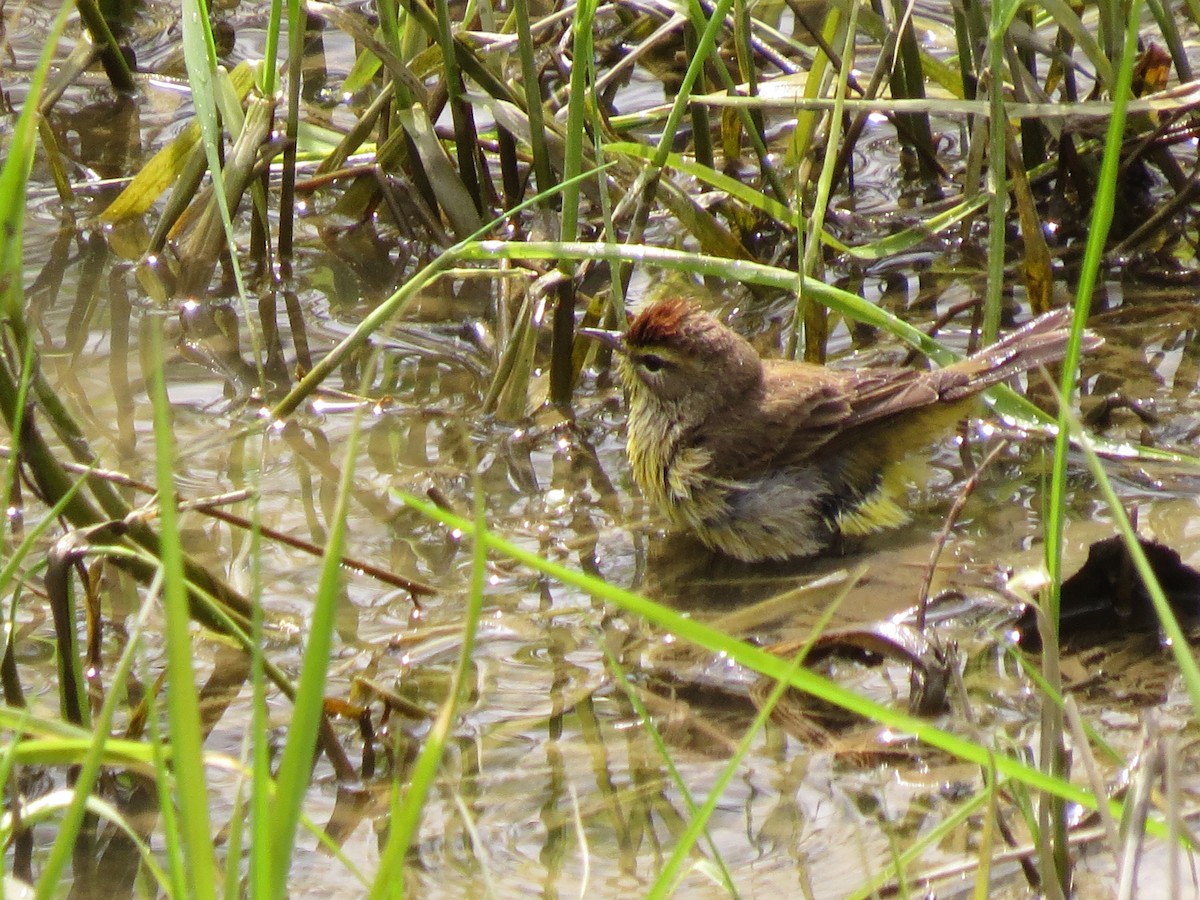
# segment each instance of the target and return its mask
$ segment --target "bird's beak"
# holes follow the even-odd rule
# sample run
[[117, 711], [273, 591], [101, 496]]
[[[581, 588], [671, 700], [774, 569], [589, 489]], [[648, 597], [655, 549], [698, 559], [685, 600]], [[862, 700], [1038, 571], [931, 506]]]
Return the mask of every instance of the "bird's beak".
[[580, 335], [595, 341], [619, 353], [625, 353], [626, 349], [623, 332], [592, 328], [581, 328], [576, 332]]

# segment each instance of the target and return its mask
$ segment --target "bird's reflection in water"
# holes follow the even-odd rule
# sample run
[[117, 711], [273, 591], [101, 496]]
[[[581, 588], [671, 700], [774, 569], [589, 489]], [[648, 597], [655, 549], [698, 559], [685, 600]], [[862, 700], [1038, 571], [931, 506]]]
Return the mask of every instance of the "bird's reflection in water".
[[929, 545], [897, 534], [848, 547], [841, 553], [782, 561], [745, 563], [714, 552], [695, 539], [680, 533], [651, 538], [641, 593], [652, 599], [707, 620], [752, 622], [757, 614], [765, 625], [788, 618], [795, 626], [814, 622], [828, 606], [842, 597], [836, 619], [842, 623], [872, 621], [890, 617], [915, 602], [929, 559]]

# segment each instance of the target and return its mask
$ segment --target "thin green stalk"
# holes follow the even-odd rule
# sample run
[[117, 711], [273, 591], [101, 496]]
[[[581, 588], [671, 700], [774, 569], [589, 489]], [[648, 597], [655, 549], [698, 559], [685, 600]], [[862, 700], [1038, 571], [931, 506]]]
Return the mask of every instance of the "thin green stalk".
[[[23, 355], [20, 378], [13, 413], [12, 435], [21, 435], [24, 427], [27, 400], [35, 355], [32, 336], [26, 331], [23, 342]], [[0, 487], [0, 509], [5, 510], [9, 509], [12, 489], [16, 479], [21, 457], [19, 453], [14, 452], [9, 455], [3, 476], [3, 483]], [[7, 580], [0, 576], [0, 590], [7, 584]], [[69, 496], [64, 496], [61, 501], [69, 502], [73, 498], [74, 492]]]
[[[689, 106], [692, 128], [692, 155], [698, 164], [709, 167], [714, 167], [714, 155], [711, 137], [711, 124], [708, 108], [701, 104], [693, 104]], [[695, 55], [697, 34], [694, 27], [688, 22], [683, 29], [684, 53], [688, 59]], [[746, 14], [745, 5], [741, 0], [734, 0], [737, 19], [739, 23]], [[734, 30], [738, 56], [742, 55], [742, 42], [740, 38], [744, 32], [740, 26]], [[710, 89], [706, 79], [701, 89], [706, 92]], [[750, 86], [752, 95], [757, 94], [757, 84]], [[761, 120], [761, 113], [756, 117]]]
[[997, 801], [997, 781], [994, 766], [988, 766], [983, 769], [985, 784], [984, 793], [988, 800], [988, 807], [984, 819], [983, 832], [979, 840], [979, 857], [980, 863], [976, 873], [974, 896], [975, 900], [989, 900], [991, 884], [992, 861], [996, 840], [996, 819], [999, 813]]
[[514, 0], [513, 7], [515, 15], [519, 57], [521, 68], [521, 82], [524, 88], [526, 109], [530, 128], [530, 138], [536, 187], [539, 192], [547, 192], [554, 184], [553, 170], [545, 136], [546, 132], [543, 116], [543, 102], [540, 91], [532, 37], [528, 0]]
[[[221, 124], [218, 113], [223, 92], [215, 80], [218, 73], [216, 52], [207, 0], [182, 0], [182, 31], [184, 58], [196, 116], [199, 120], [214, 194], [224, 231], [232, 270], [243, 314], [243, 321], [249, 332], [261, 389], [266, 393], [265, 374], [263, 369], [261, 337], [254, 321], [240, 264], [236, 237], [222, 169], [220, 149], [223, 142]], [[226, 122], [233, 130], [235, 109], [232, 104], [226, 104]], [[236, 107], [236, 116], [240, 123], [240, 107]]]
[[651, 166], [651, 173], [661, 170], [665, 165], [676, 135], [690, 103], [693, 89], [702, 71], [706, 61], [713, 52], [717, 35], [721, 30], [734, 0], [717, 0], [712, 14], [700, 35], [695, 54], [685, 72], [677, 95], [672, 105], [661, 134]]
[[[1053, 632], [1043, 638], [1047, 645], [1057, 647], [1062, 571], [1063, 532], [1066, 514], [1067, 454], [1069, 449], [1070, 401], [1075, 395], [1081, 352], [1082, 333], [1090, 310], [1092, 296], [1113, 216], [1127, 102], [1131, 95], [1132, 73], [1141, 3], [1135, 0], [1131, 5], [1113, 97], [1113, 112], [1109, 124], [1083, 264], [1079, 276], [1072, 337], [1062, 364], [1059, 411], [1046, 524], [1046, 559], [1050, 580], [1050, 596], [1046, 608]], [[1043, 756], [1051, 774], [1062, 774], [1066, 766], [1062, 732], [1064, 726], [1061, 710], [1048, 703], [1043, 724]], [[1054, 833], [1055, 873], [1045, 872], [1046, 889], [1054, 885], [1053, 875], [1057, 873], [1059, 885], [1065, 890], [1069, 880], [1064, 814], [1061, 801], [1049, 804], [1055, 811], [1050, 825]], [[1046, 653], [1046, 678], [1056, 690], [1062, 690], [1056, 653]], [[1192, 703], [1200, 702], [1199, 684]]]
[[157, 578], [147, 591], [146, 598], [133, 622], [125, 648], [110, 678], [104, 701], [92, 727], [94, 737], [86, 756], [75, 777], [73, 787], [75, 798], [58, 825], [56, 837], [39, 875], [36, 892], [39, 899], [57, 896], [66, 868], [72, 857], [78, 835], [87, 811], [87, 801], [91, 795], [105, 760], [105, 750], [118, 707], [126, 696], [125, 687], [134, 662], [141, 645], [140, 640], [158, 596], [161, 580]]
[[[925, 99], [925, 76], [921, 53], [912, 19], [914, 4], [911, 0], [893, 0], [893, 11], [896, 18], [897, 40], [896, 74], [893, 78], [893, 96], [901, 96], [911, 99]], [[912, 144], [916, 152], [921, 178], [934, 184], [939, 176], [930, 118], [927, 112], [897, 114], [896, 121], [898, 129]]]
[[270, 0], [263, 54], [263, 60], [260, 72], [260, 84], [262, 93], [268, 97], [274, 94], [278, 84], [278, 56], [279, 38], [282, 25], [282, 6], [283, 0]]
[[[596, 0], [580, 0], [573, 27], [573, 64], [570, 77], [571, 91], [567, 109], [566, 142], [563, 175], [566, 186], [563, 197], [561, 237], [573, 239], [579, 236], [579, 194], [582, 184], [574, 179], [582, 170], [589, 109], [595, 102], [594, 92], [595, 76], [592, 28], [597, 6]], [[574, 327], [574, 287], [569, 264], [563, 262], [558, 266], [564, 277], [555, 287], [555, 296], [550, 384], [550, 398], [554, 403], [564, 404], [569, 403], [573, 387]], [[603, 156], [597, 154], [596, 161], [603, 162]]]
[[462, 646], [446, 697], [412, 769], [407, 790], [394, 792], [388, 840], [381, 853], [380, 865], [370, 896], [372, 900], [404, 896], [404, 869], [410, 848], [417, 835], [426, 800], [437, 777], [447, 740], [468, 686], [477, 629], [481, 618], [487, 569], [486, 512], [482, 482], [476, 471], [473, 488], [474, 505], [472, 569], [464, 620]]
[[99, 47], [102, 64], [113, 88], [120, 91], [131, 92], [136, 91], [136, 81], [108, 23], [95, 0], [75, 0], [80, 17], [91, 36], [93, 43]]
[[1006, 225], [1008, 206], [1007, 167], [1007, 116], [1005, 106], [1005, 61], [1004, 44], [1007, 38], [1007, 30], [1019, 7], [1019, 3], [997, 1], [992, 4], [988, 43], [989, 79], [987, 87], [989, 112], [988, 125], [988, 167], [989, 201], [988, 257], [987, 288], [982, 326], [982, 343], [986, 345], [995, 341], [998, 335], [1002, 313], [1005, 275]]
[[1170, 603], [1158, 580], [1141, 544], [1137, 539], [1136, 529], [1130, 520], [1089, 437], [1074, 424], [1072, 434], [1082, 449], [1112, 516], [1117, 530], [1121, 535], [1139, 576], [1146, 589], [1167, 642], [1181, 674], [1192, 708], [1194, 720], [1200, 721], [1200, 666], [1193, 655], [1188, 637], [1180, 626]]
[[967, 8], [978, 4], [968, 3], [954, 4], [952, 11], [954, 22], [954, 34], [956, 43], [959, 72], [963, 87], [963, 98], [970, 100], [975, 99], [978, 85], [976, 58], [978, 54], [970, 31], [972, 23]]
[[337, 610], [342, 600], [343, 571], [342, 560], [360, 434], [362, 410], [356, 411], [347, 439], [338, 494], [307, 630], [307, 637], [288, 735], [279, 764], [275, 794], [270, 805], [270, 896], [281, 898], [288, 894], [288, 878], [303, 801], [309, 785], [324, 708], [324, 697]]
[[[629, 275], [628, 268], [618, 261], [610, 265], [610, 290], [608, 298], [608, 318], [611, 325], [625, 322], [625, 290]], [[603, 226], [602, 236], [605, 244], [616, 248], [619, 244], [613, 212], [614, 207], [608, 181], [602, 178], [599, 182], [600, 209]], [[601, 115], [599, 109], [593, 109], [594, 153], [596, 159], [604, 158], [605, 144], [600, 126]], [[586, 357], [580, 354], [577, 346], [574, 363], [573, 378], [577, 378]]]
[[34, 160], [39, 98], [42, 94], [59, 40], [63, 32], [72, 4], [69, 0], [63, 0], [46, 34], [44, 47], [31, 77], [26, 98], [13, 128], [0, 171], [0, 221], [4, 226], [0, 233], [0, 272], [2, 288], [0, 295], [0, 312], [9, 323], [24, 323], [22, 279], [24, 221], [29, 173]]
[[300, 98], [303, 63], [304, 33], [304, 11], [299, 0], [288, 0], [288, 31], [286, 137], [282, 163], [279, 222], [277, 244], [278, 256], [285, 271], [289, 270], [293, 253], [295, 210], [295, 189], [299, 126]]
[[[563, 204], [559, 238], [569, 240], [578, 238], [580, 186], [578, 179], [582, 172], [583, 156], [583, 143], [586, 119], [585, 103], [589, 94], [587, 79], [590, 70], [587, 65], [580, 64], [572, 66], [565, 132], [565, 142], [563, 168]], [[579, 0], [573, 23], [573, 58], [580, 62], [592, 58], [592, 28], [597, 6], [596, 0]]]
[[[603, 648], [608, 666], [612, 669], [614, 683], [622, 690], [632, 707], [642, 729], [647, 732], [666, 768], [669, 778], [682, 799], [688, 814], [694, 822], [701, 813], [701, 808], [696, 802], [683, 775], [676, 764], [659, 729], [655, 726], [652, 716], [631, 683], [628, 676], [602, 635], [596, 634], [596, 643]], [[737, 896], [732, 875], [718, 845], [708, 829], [706, 820], [703, 832], [704, 839], [719, 873], [722, 886], [731, 897]]]
[[473, 199], [477, 213], [482, 216], [486, 208], [483, 199], [481, 179], [486, 177], [486, 172], [479, 171], [476, 164], [478, 143], [471, 107], [466, 100], [462, 73], [458, 65], [451, 25], [448, 0], [436, 0], [435, 6], [437, 17], [437, 38], [442, 50], [443, 79], [447, 90], [447, 104], [450, 108], [455, 138], [455, 146], [458, 162], [458, 175], [468, 196]]
[[[1116, 190], [1127, 105], [1131, 90], [1133, 61], [1137, 43], [1137, 26], [1141, 0], [1134, 0], [1130, 8], [1125, 44], [1117, 79], [1093, 208], [1092, 219], [1076, 292], [1072, 339], [1062, 364], [1061, 397], [1068, 401], [1075, 395], [1081, 352], [1082, 333], [1086, 325], [1116, 202]], [[1052, 584], [1060, 585], [1062, 577], [1063, 526], [1065, 521], [1066, 474], [1069, 439], [1068, 425], [1071, 413], [1068, 402], [1063, 402], [1060, 406], [1050, 489], [1046, 535], [1046, 561]], [[1058, 597], [1055, 589], [1048, 611], [1052, 622], [1057, 623], [1059, 615]]]
[[[251, 781], [249, 802], [251, 839], [247, 882], [248, 894], [252, 897], [268, 897], [273, 874], [271, 851], [271, 793], [273, 789], [267, 698], [268, 683], [265, 654], [267, 643], [263, 606], [261, 599], [263, 587], [263, 562], [259, 478], [263, 470], [261, 463], [252, 472], [253, 484], [249, 557], [251, 561], [251, 597], [259, 601], [252, 604], [251, 635], [251, 710], [250, 733]], [[266, 454], [266, 442], [261, 445], [261, 453]]]
[[[777, 202], [784, 203], [788, 202], [789, 196], [785, 189], [779, 173], [771, 161], [771, 153], [764, 140], [760, 124], [761, 114], [757, 114], [754, 107], [735, 106], [744, 134], [750, 142], [767, 185]], [[716, 71], [722, 87], [730, 98], [740, 96], [740, 91], [725, 62], [720, 53], [712, 53], [709, 58]], [[704, 23], [703, 8], [698, 0], [688, 0], [688, 14], [693, 22]]]
[[161, 321], [155, 320], [150, 342], [152, 380], [149, 386], [153, 409], [159, 515], [161, 526], [160, 555], [163, 574], [163, 601], [165, 621], [168, 718], [173, 751], [176, 791], [190, 896], [205, 900], [217, 897], [216, 864], [210, 824], [207, 785], [204, 773], [201, 713], [192, 660], [191, 620], [174, 484], [176, 457], [162, 349]]
[[1186, 83], [1193, 80], [1192, 69], [1173, 9], [1169, 9], [1163, 0], [1146, 0], [1159, 27], [1162, 36], [1168, 47], [1180, 81]]
[[[804, 276], [813, 277], [820, 259], [825, 218], [840, 149], [841, 128], [849, 75], [856, 39], [858, 4], [852, 4], [846, 24], [845, 40], [842, 53], [842, 64], [838, 73], [835, 90], [835, 104], [827, 119], [827, 139], [810, 220], [806, 223], [804, 253], [800, 271]], [[804, 321], [807, 301], [804, 291], [805, 278], [801, 276], [798, 280], [797, 300], [784, 354], [789, 358], [795, 358]]]
[[[684, 865], [696, 842], [705, 831], [709, 820], [750, 750], [752, 744], [766, 724], [783, 695], [790, 686], [789, 680], [780, 677], [776, 682], [738, 743], [737, 747], [715, 780], [704, 803], [692, 816], [684, 832], [677, 840], [670, 856], [659, 872], [654, 883], [646, 895], [649, 900], [665, 898], [675, 887]], [[861, 570], [847, 579], [846, 585], [817, 617], [803, 646], [792, 657], [784, 671], [788, 679], [800, 670], [811, 649], [827, 627], [846, 596], [865, 573]]]
[[[180, 829], [179, 814], [172, 795], [172, 781], [169, 745], [163, 739], [156, 702], [154, 714], [148, 717], [147, 738], [153, 757], [154, 771], [153, 780], [161, 818], [160, 825], [164, 862], [171, 885], [170, 896], [176, 897], [189, 897], [186, 853]], [[143, 672], [142, 683], [150, 683], [151, 679]]]
[[388, 50], [398, 59], [403, 59], [399, 26], [399, 14], [394, 0], [376, 0], [379, 13], [379, 27]]

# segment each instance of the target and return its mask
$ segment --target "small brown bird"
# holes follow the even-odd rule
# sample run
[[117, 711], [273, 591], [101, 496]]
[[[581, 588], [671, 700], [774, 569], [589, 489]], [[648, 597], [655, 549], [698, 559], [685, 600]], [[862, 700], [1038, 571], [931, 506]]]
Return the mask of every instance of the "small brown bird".
[[[591, 329], [581, 331], [619, 353], [619, 371], [628, 395], [627, 450], [635, 480], [648, 500], [675, 525], [691, 531], [711, 548], [743, 561], [803, 557], [825, 550], [838, 534], [863, 535], [902, 524], [909, 517], [895, 500], [904, 480], [895, 474], [902, 459], [927, 446], [968, 415], [977, 393], [1017, 374], [1063, 358], [1069, 335], [1070, 311], [1053, 311], [973, 356], [933, 372], [901, 368], [838, 370], [796, 361], [761, 359], [749, 342], [692, 303], [674, 298], [658, 301], [638, 314], [624, 334]], [[1084, 348], [1099, 346], [1100, 340], [1089, 335]]]

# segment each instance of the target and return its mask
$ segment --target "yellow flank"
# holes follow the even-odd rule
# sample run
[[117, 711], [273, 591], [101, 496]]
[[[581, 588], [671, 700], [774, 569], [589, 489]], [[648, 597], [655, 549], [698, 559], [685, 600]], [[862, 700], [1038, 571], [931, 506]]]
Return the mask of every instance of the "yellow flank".
[[884, 470], [879, 486], [854, 507], [841, 512], [836, 523], [842, 533], [851, 536], [863, 536], [903, 525], [909, 521], [910, 514], [897, 503], [897, 499], [904, 495], [912, 484], [921, 483], [927, 466], [922, 461], [907, 459], [889, 466]]
[[861, 504], [852, 509], [843, 511], [838, 517], [837, 525], [842, 533], [851, 536], [863, 536], [905, 524], [909, 519], [908, 513], [900, 507], [894, 498], [879, 490], [865, 498]]

